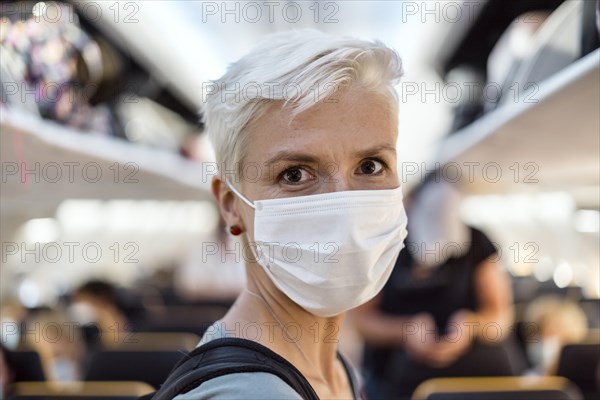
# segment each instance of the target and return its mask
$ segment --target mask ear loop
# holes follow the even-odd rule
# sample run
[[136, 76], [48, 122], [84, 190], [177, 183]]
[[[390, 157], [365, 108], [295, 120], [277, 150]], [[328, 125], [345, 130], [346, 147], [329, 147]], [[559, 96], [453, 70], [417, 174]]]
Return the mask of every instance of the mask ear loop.
[[244, 196], [230, 183], [228, 179], [226, 179], [226, 182], [230, 189], [243, 201], [248, 205], [253, 208], [256, 209], [256, 206], [249, 200]]
[[[251, 207], [255, 209], [256, 209], [256, 206], [235, 188], [229, 181], [229, 179], [226, 179], [225, 181], [233, 193], [235, 193], [243, 202], [247, 204]], [[256, 252], [253, 246], [249, 246], [255, 261], [258, 263], [260, 258], [258, 255], [258, 251], [262, 252], [263, 250], [258, 247], [261, 246], [257, 243], [255, 243], [256, 248]]]
[[[230, 189], [243, 201], [251, 207], [255, 209], [256, 209], [256, 206], [244, 196], [232, 185], [228, 179], [226, 179], [226, 182]], [[255, 252], [253, 247], [249, 246], [252, 253], [256, 262], [258, 262], [259, 258], [257, 253]], [[258, 247], [258, 244], [255, 245]], [[257, 247], [257, 251], [259, 250]]]

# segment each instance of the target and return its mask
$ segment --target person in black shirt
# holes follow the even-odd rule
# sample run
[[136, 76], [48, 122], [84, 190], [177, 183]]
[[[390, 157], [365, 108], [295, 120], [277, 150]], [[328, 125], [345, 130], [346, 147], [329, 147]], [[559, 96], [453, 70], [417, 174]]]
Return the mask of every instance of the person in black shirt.
[[419, 384], [430, 378], [445, 376], [506, 375], [514, 374], [518, 367], [506, 364], [512, 360], [493, 361], [498, 354], [495, 350], [490, 353], [487, 345], [497, 345], [508, 337], [513, 316], [511, 287], [508, 276], [500, 265], [496, 248], [482, 231], [461, 222], [458, 209], [461, 196], [448, 182], [436, 181], [433, 175], [409, 196], [408, 221], [408, 237], [386, 286], [373, 300], [354, 311], [354, 320], [365, 341], [364, 368], [368, 399], [408, 398]]

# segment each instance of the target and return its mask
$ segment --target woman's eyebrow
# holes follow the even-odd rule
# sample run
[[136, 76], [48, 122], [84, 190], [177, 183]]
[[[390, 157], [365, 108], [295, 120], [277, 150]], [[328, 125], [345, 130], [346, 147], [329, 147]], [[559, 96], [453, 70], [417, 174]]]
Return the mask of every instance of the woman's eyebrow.
[[377, 155], [378, 154], [383, 151], [392, 152], [395, 156], [396, 152], [396, 147], [392, 145], [388, 144], [381, 144], [367, 149], [356, 152], [355, 154], [357, 158], [365, 158]]
[[[267, 165], [272, 165], [284, 161], [289, 161], [318, 164], [319, 158], [311, 154], [293, 151], [283, 150], [276, 153], [264, 163]], [[376, 155], [383, 151], [391, 152], [396, 154], [396, 150], [395, 146], [388, 144], [381, 144], [367, 149], [356, 152], [355, 155], [358, 158], [364, 158]]]
[[265, 164], [269, 165], [274, 164], [278, 162], [285, 161], [290, 161], [308, 163], [318, 163], [318, 158], [311, 154], [292, 151], [288, 151], [284, 150], [278, 152], [266, 161], [265, 160]]

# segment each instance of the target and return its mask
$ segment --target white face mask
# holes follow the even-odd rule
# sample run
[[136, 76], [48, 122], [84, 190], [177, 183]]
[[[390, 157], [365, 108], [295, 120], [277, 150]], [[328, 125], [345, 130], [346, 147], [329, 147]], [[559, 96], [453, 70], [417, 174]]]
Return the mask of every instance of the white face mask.
[[79, 301], [72, 303], [69, 307], [68, 312], [71, 318], [78, 322], [79, 324], [84, 325], [92, 324], [97, 322], [98, 316], [95, 308], [91, 305], [86, 302]]
[[557, 337], [553, 336], [552, 337], [543, 339], [538, 342], [531, 343], [527, 348], [528, 355], [533, 364], [544, 371], [548, 370], [558, 358], [560, 354], [561, 346], [560, 340]]
[[334, 316], [365, 303], [371, 299], [381, 290], [388, 279], [405, 240], [407, 217], [403, 206], [401, 187], [387, 190], [357, 190], [256, 201], [252, 203], [227, 182], [232, 191], [255, 210], [254, 237], [257, 252], [256, 259], [276, 286], [293, 301], [314, 315], [325, 317]]

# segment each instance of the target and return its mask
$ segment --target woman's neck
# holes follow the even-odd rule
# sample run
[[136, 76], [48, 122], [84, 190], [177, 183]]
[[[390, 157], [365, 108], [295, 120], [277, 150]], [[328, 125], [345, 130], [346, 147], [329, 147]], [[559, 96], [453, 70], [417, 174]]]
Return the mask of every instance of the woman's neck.
[[272, 284], [266, 275], [261, 279], [260, 274], [248, 274], [248, 284], [224, 319], [225, 327], [230, 333], [235, 329], [240, 337], [256, 341], [281, 355], [297, 367], [314, 386], [327, 386], [330, 391], [334, 393], [348, 386], [347, 378], [342, 365], [337, 358], [337, 349], [343, 321], [343, 315], [326, 318], [315, 316], [293, 302]]

